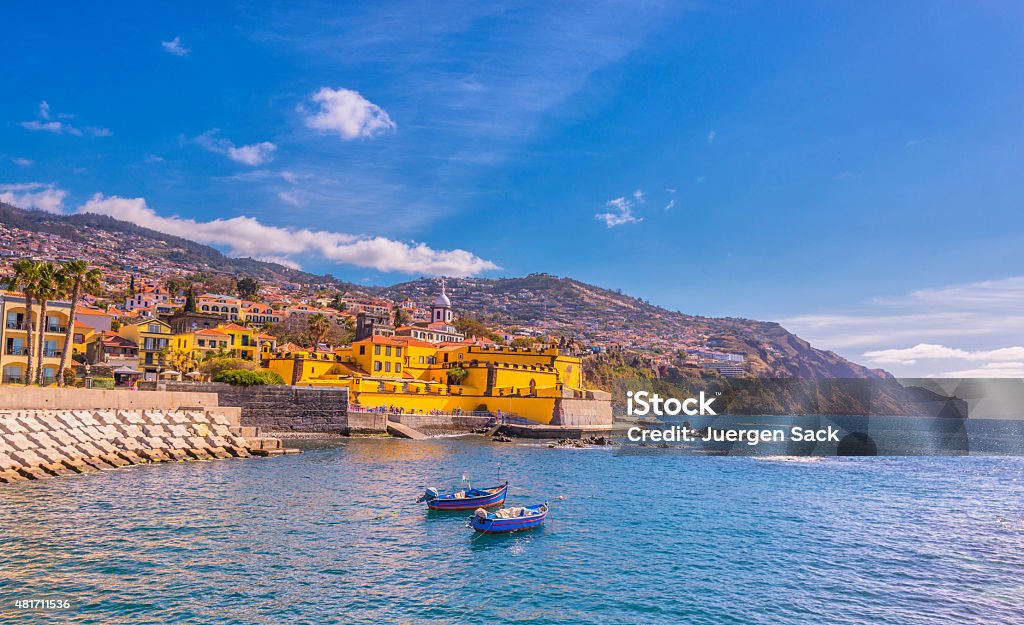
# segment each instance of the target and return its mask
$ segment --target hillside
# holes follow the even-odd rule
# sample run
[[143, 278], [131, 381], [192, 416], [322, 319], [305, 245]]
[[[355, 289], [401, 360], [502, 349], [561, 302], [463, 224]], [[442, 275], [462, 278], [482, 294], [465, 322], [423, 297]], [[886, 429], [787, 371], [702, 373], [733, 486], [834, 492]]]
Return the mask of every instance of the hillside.
[[[640, 299], [570, 279], [544, 274], [533, 274], [520, 278], [487, 279], [479, 278], [447, 280], [448, 292], [457, 311], [490, 324], [513, 325], [521, 324], [553, 334], [573, 337], [587, 344], [617, 345], [632, 351], [640, 350], [652, 354], [653, 365], [685, 364], [687, 347], [713, 350], [743, 355], [754, 373], [763, 377], [884, 377], [889, 374], [853, 363], [832, 352], [817, 349], [776, 323], [734, 318], [714, 318], [694, 316], [656, 306]], [[420, 279], [378, 289], [381, 295], [399, 301], [408, 298], [418, 301], [430, 301], [437, 291], [436, 280]]]
[[246, 258], [231, 258], [212, 247], [102, 215], [90, 214], [57, 215], [41, 211], [25, 210], [0, 202], [0, 224], [12, 229], [55, 235], [71, 242], [83, 244], [93, 242], [98, 232], [113, 235], [121, 243], [119, 251], [136, 251], [193, 268], [195, 272], [247, 275], [261, 279], [306, 283], [334, 282], [334, 278], [306, 273], [278, 264]]
[[[582, 347], [597, 346], [602, 353], [592, 363], [598, 367], [602, 357], [616, 350], [629, 355], [634, 365], [656, 377], [700, 372], [697, 365], [716, 353], [742, 356], [745, 370], [759, 377], [885, 377], [889, 374], [857, 365], [831, 352], [817, 349], [775, 323], [735, 318], [700, 317], [669, 310], [630, 296], [575, 280], [541, 273], [515, 278], [484, 278], [448, 279], [447, 286], [457, 315], [476, 318], [494, 328], [524, 335], [566, 337]], [[332, 290], [383, 297], [399, 302], [408, 299], [425, 306], [438, 294], [437, 280], [425, 278], [382, 287], [365, 287], [249, 258], [230, 258], [211, 247], [107, 217], [93, 214], [56, 215], [39, 211], [26, 211], [0, 202], [0, 249], [5, 256], [30, 255], [58, 260], [71, 257], [85, 258], [109, 271], [146, 278], [204, 274], [253, 277], [266, 285], [287, 286], [298, 298], [315, 291], [321, 295]]]

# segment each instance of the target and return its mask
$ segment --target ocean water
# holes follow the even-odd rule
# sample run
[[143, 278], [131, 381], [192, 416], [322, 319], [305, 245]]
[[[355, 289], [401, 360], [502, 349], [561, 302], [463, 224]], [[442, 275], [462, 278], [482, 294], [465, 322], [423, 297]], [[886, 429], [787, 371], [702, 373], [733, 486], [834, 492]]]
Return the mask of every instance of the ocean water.
[[[1017, 457], [938, 457], [790, 459], [703, 456], [650, 448], [550, 449], [542, 445], [500, 444], [466, 437], [419, 441], [364, 439], [304, 442], [301, 456], [142, 466], [44, 481], [0, 490], [0, 623], [168, 624], [173, 623], [665, 623], [730, 624], [1024, 623], [1024, 459]], [[481, 487], [497, 480], [497, 466], [512, 483], [509, 503], [553, 502], [548, 524], [538, 531], [483, 537], [464, 527], [467, 513], [429, 513], [415, 501], [424, 485], [450, 486], [465, 472]], [[66, 599], [67, 609], [18, 609], [16, 600]]]

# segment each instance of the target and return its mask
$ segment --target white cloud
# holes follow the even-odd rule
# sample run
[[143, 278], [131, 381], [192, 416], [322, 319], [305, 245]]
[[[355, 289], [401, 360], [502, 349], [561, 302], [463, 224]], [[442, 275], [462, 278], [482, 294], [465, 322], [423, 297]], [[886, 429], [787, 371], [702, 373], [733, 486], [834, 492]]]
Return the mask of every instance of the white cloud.
[[971, 351], [949, 347], [937, 344], [920, 343], [910, 348], [881, 350], [867, 352], [863, 355], [878, 364], [913, 364], [922, 359], [959, 359], [971, 361], [993, 361], [998, 362], [1014, 360], [1024, 360], [1024, 347], [1017, 346], [1001, 348], [990, 350], [979, 350]]
[[237, 146], [231, 141], [217, 136], [218, 130], [214, 129], [202, 134], [195, 138], [195, 142], [209, 151], [225, 155], [232, 160], [251, 166], [258, 166], [273, 161], [273, 153], [277, 150], [277, 146], [273, 143], [265, 141], [247, 145]]
[[57, 134], [70, 134], [78, 136], [83, 135], [82, 131], [68, 124], [56, 120], [48, 121], [32, 120], [19, 123], [24, 128], [34, 131], [42, 131], [51, 132]]
[[[608, 212], [595, 214], [595, 218], [599, 220], [603, 220], [609, 228], [632, 223], [638, 223], [644, 219], [636, 217], [633, 212], [633, 202], [625, 197], [620, 197], [608, 201], [605, 206], [610, 209]], [[642, 191], [637, 191], [634, 195], [636, 198], [636, 193], [640, 193], [642, 199]]]
[[277, 197], [283, 202], [292, 206], [302, 206], [304, 203], [297, 193], [293, 191], [282, 191], [277, 194]]
[[712, 130], [708, 132], [707, 139], [708, 144], [712, 144], [714, 142], [717, 135], [716, 131]]
[[634, 199], [639, 203], [644, 203], [645, 197], [643, 190], [637, 189], [633, 194]]
[[1024, 362], [1008, 362], [1006, 363], [990, 363], [978, 368], [948, 371], [943, 372], [939, 377], [958, 378], [1024, 378]]
[[252, 166], [261, 165], [273, 159], [272, 154], [276, 151], [277, 147], [274, 143], [264, 141], [259, 143], [228, 148], [227, 154], [230, 159]]
[[675, 207], [676, 203], [675, 199], [670, 199], [668, 203], [665, 205], [664, 210], [670, 210]]
[[[968, 363], [985, 363], [972, 369], [979, 371], [1010, 361], [1024, 361], [1024, 347], [1018, 347], [1024, 332], [1024, 275], [1007, 278], [916, 290], [903, 295], [874, 298], [858, 309], [833, 314], [803, 315], [780, 320], [786, 327], [820, 347], [845, 351], [844, 355], [855, 360], [863, 359], [889, 367], [898, 375], [909, 376], [963, 373]], [[951, 371], [950, 362], [960, 361], [964, 366], [961, 371]]]
[[162, 48], [167, 52], [173, 55], [181, 57], [187, 56], [192, 50], [182, 44], [180, 38], [176, 36], [171, 41], [161, 41]]
[[[319, 110], [312, 114], [306, 114], [305, 121], [307, 126], [316, 130], [337, 132], [343, 139], [348, 140], [372, 136], [396, 129], [396, 125], [385, 110], [365, 98], [356, 91], [342, 88], [336, 89], [323, 87], [312, 95], [312, 102], [319, 104]], [[306, 113], [305, 107], [299, 104], [298, 112]]]
[[[49, 132], [56, 134], [67, 134], [77, 136], [89, 135], [95, 137], [108, 137], [113, 134], [108, 128], [89, 126], [82, 128], [75, 127], [68, 122], [52, 118], [50, 105], [44, 99], [39, 106], [39, 119], [21, 122], [18, 124], [27, 130]], [[67, 118], [72, 116], [62, 114], [55, 117]]]
[[51, 213], [60, 214], [63, 210], [63, 203], [68, 194], [65, 190], [56, 188], [53, 184], [31, 182], [33, 183], [0, 184], [0, 201], [25, 209], [36, 209]]
[[8, 156], [9, 160], [13, 163], [19, 166], [24, 167], [32, 166], [35, 162], [30, 159], [21, 157]]
[[407, 243], [383, 238], [324, 231], [267, 226], [250, 217], [239, 217], [201, 221], [176, 217], [163, 217], [147, 206], [145, 198], [126, 198], [96, 194], [78, 209], [78, 213], [98, 213], [131, 222], [144, 227], [206, 244], [224, 247], [234, 256], [287, 259], [297, 255], [315, 255], [339, 264], [348, 264], [384, 272], [460, 276], [474, 275], [498, 268], [495, 264], [464, 250], [435, 250], [422, 243]]
[[267, 262], [274, 263], [293, 269], [298, 270], [302, 269], [301, 265], [297, 262], [286, 257], [278, 256], [258, 256], [253, 259]]

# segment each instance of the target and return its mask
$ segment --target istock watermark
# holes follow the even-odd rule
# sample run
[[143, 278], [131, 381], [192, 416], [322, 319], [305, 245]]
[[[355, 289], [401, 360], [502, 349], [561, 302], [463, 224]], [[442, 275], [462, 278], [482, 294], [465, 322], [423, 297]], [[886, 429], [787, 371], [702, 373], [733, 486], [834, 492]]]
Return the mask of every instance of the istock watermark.
[[716, 416], [717, 414], [711, 406], [715, 398], [706, 396], [705, 392], [701, 391], [698, 397], [692, 397], [681, 400], [674, 398], [663, 398], [656, 393], [645, 391], [634, 392], [630, 390], [627, 394], [627, 413], [631, 416], [677, 416], [681, 414], [689, 416]]

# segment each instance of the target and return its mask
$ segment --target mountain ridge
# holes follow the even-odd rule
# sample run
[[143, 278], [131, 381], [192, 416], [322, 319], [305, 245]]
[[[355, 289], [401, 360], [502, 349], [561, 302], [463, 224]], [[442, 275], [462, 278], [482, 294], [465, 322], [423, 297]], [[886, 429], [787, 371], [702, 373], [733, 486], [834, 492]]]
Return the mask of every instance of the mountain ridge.
[[[536, 273], [520, 277], [482, 278], [449, 278], [445, 283], [458, 313], [497, 327], [522, 329], [531, 333], [567, 337], [585, 345], [599, 345], [606, 349], [625, 349], [644, 355], [648, 367], [655, 372], [686, 368], [707, 355], [728, 354], [741, 357], [749, 373], [762, 377], [892, 377], [886, 372], [865, 367], [826, 350], [819, 350], [775, 322], [732, 317], [720, 318], [697, 316], [671, 310], [614, 290], [546, 273]], [[423, 305], [433, 300], [438, 290], [437, 279], [423, 277], [386, 286], [361, 286], [326, 275], [318, 275], [257, 259], [228, 257], [215, 248], [110, 217], [88, 213], [67, 215], [25, 210], [0, 202], [0, 223], [8, 228], [53, 235], [85, 247], [101, 235], [130, 237], [145, 254], [198, 271], [250, 277], [273, 283], [297, 283], [313, 289], [333, 288], [345, 292], [383, 297], [399, 302], [410, 299]]]

